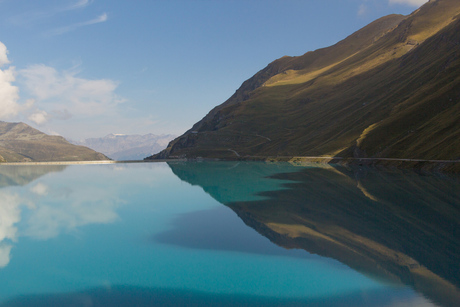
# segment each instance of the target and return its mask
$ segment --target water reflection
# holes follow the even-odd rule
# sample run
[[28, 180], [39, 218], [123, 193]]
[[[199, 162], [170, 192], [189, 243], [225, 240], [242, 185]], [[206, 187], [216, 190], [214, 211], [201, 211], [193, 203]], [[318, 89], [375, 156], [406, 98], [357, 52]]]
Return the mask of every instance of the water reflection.
[[[24, 199], [15, 193], [2, 189], [0, 192], [0, 268], [4, 267], [9, 264], [11, 250], [13, 246], [12, 243], [16, 241], [18, 237], [18, 230], [16, 225], [21, 219], [21, 206], [24, 205], [31, 207], [33, 206], [33, 200]], [[0, 189], [12, 186], [23, 186], [49, 173], [60, 172], [64, 170], [67, 166], [23, 166], [19, 167], [15, 166], [2, 165], [0, 168]], [[37, 186], [36, 193], [44, 192], [40, 186]]]
[[49, 239], [57, 236], [61, 233], [69, 233], [84, 225], [93, 224], [104, 224], [114, 222], [118, 217], [115, 209], [120, 202], [116, 192], [116, 187], [101, 189], [88, 181], [85, 176], [75, 176], [71, 179], [64, 182], [57, 177], [47, 177], [46, 174], [64, 171], [67, 166], [0, 166], [0, 221], [0, 268], [7, 266], [11, 259], [11, 250], [20, 237], [28, 237], [41, 240]]
[[153, 237], [154, 241], [166, 244], [170, 244], [192, 249], [217, 250], [236, 252], [252, 253], [266, 255], [288, 256], [293, 257], [307, 258], [310, 255], [300, 250], [295, 250], [288, 251], [273, 244], [267, 239], [261, 240], [260, 235], [244, 225], [244, 223], [228, 208], [223, 206], [210, 209], [191, 212], [178, 215], [173, 221], [172, 228], [157, 234]]
[[33, 165], [14, 166], [10, 165], [0, 165], [0, 188], [12, 186], [23, 186], [49, 173], [54, 173], [63, 171], [68, 166], [62, 165], [49, 165], [45, 166]]
[[426, 307], [431, 305], [421, 298], [408, 298], [404, 290], [395, 294], [394, 291], [358, 291], [354, 293], [316, 298], [277, 298], [264, 296], [237, 294], [225, 294], [170, 288], [147, 288], [128, 286], [116, 286], [109, 288], [95, 288], [80, 292], [63, 293], [21, 296], [0, 304], [0, 307], [25, 307], [31, 306], [38, 307], [61, 306], [98, 306], [102, 307], [125, 306], [147, 307], [152, 306], [185, 306], [189, 307], [194, 306], [200, 307], [205, 306], [236, 306], [247, 307], [258, 306], [271, 307], [288, 306], [297, 307], [301, 306], [316, 307], [367, 307], [371, 306], [380, 307], [396, 307], [400, 306], [411, 307]]
[[[261, 192], [265, 188], [249, 190], [257, 177], [261, 174], [253, 164], [239, 164], [232, 171], [222, 172], [223, 164], [169, 163], [173, 172], [183, 180], [195, 185], [199, 185], [217, 200], [233, 209], [245, 223], [278, 245], [288, 248], [300, 248], [320, 255], [334, 258], [355, 269], [380, 279], [399, 282], [409, 285], [434, 301], [445, 306], [460, 306], [460, 183], [458, 178], [449, 178], [438, 175], [423, 175], [406, 171], [378, 171], [374, 169], [331, 167], [307, 167], [292, 173], [294, 167], [287, 167], [286, 173], [271, 176], [273, 185], [279, 185], [280, 180], [289, 181], [283, 185], [285, 189], [276, 188], [271, 191]], [[241, 195], [257, 191], [262, 198], [244, 201], [248, 197]], [[266, 169], [281, 167], [276, 164], [265, 164]]]

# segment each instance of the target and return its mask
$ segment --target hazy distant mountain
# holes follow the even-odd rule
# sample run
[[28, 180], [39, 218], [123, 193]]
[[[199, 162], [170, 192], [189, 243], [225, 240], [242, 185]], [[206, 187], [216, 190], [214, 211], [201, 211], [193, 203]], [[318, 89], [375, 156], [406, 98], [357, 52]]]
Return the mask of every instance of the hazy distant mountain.
[[34, 161], [38, 162], [49, 161], [80, 161], [107, 160], [108, 158], [102, 154], [83, 146], [77, 146], [70, 143], [61, 136], [51, 136], [46, 134], [23, 123], [9, 123], [0, 121], [0, 162], [27, 162]]
[[382, 17], [334, 45], [295, 57], [285, 56], [271, 63], [248, 80], [227, 101], [213, 109], [187, 132], [170, 143], [167, 149], [153, 158], [195, 157], [226, 158], [281, 156], [309, 156], [376, 157], [451, 160], [460, 159], [460, 0], [431, 0], [409, 16], [393, 15]]
[[155, 134], [136, 135], [110, 134], [101, 138], [91, 138], [80, 141], [72, 141], [74, 144], [83, 145], [103, 153], [114, 160], [141, 160], [148, 156], [159, 152], [164, 149], [171, 140], [177, 136], [167, 134], [169, 135], [153, 135]]

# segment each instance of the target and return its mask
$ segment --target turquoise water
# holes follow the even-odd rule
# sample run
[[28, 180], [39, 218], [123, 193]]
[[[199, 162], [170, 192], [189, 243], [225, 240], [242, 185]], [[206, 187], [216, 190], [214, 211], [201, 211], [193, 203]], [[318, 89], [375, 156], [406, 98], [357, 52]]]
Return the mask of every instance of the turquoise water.
[[[251, 209], [266, 206], [268, 213], [282, 200], [301, 205], [301, 211], [309, 210], [303, 202], [306, 197], [295, 198], [303, 178], [290, 178], [288, 174], [309, 175], [311, 171], [328, 175], [326, 184], [346, 186], [349, 182], [334, 181], [335, 176], [349, 176], [350, 180], [375, 180], [376, 174], [372, 173], [363, 179], [336, 169], [323, 169], [285, 164], [218, 162], [200, 163], [188, 162], [102, 165], [50, 166], [0, 166], [0, 306], [140, 306], [169, 305], [200, 306], [213, 305], [281, 306], [441, 306], [449, 304], [437, 299], [440, 293], [425, 292], [387, 267], [382, 274], [367, 267], [363, 269], [332, 247], [323, 247], [293, 238], [292, 233], [279, 232], [273, 225], [285, 225], [275, 219], [288, 213], [276, 211], [274, 219]], [[431, 188], [439, 183], [443, 190], [432, 192], [445, 194], [444, 205], [453, 205], [445, 210], [458, 211], [457, 179], [425, 176]], [[455, 301], [458, 289], [456, 279], [428, 266], [435, 276], [447, 282], [439, 286], [449, 289], [450, 302]], [[369, 203], [373, 182], [366, 191], [351, 184], [354, 199], [361, 197]], [[390, 174], [378, 179], [408, 181], [415, 174]], [[298, 213], [299, 224], [293, 228], [310, 226]], [[376, 267], [382, 267], [370, 256], [365, 259]], [[458, 238], [457, 227], [453, 234], [445, 240]], [[450, 251], [455, 259], [457, 250], [455, 245]]]

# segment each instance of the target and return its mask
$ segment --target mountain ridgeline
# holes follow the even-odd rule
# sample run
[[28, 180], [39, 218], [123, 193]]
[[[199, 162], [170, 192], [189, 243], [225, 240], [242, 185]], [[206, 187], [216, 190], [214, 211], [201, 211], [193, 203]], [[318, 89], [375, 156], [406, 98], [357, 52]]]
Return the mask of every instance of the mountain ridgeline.
[[109, 160], [106, 156], [93, 150], [83, 146], [78, 146], [71, 144], [61, 136], [54, 136], [48, 135], [23, 123], [9, 123], [0, 121], [0, 162], [39, 162], [62, 161], [80, 161]]
[[163, 158], [214, 158], [233, 159], [257, 157], [298, 156], [331, 156], [349, 158], [396, 158], [440, 160], [458, 160], [460, 156], [460, 0], [431, 0], [409, 16], [391, 15], [379, 19], [332, 46], [295, 57], [286, 56], [274, 61], [247, 81], [224, 103], [216, 107], [184, 134], [171, 142], [165, 150], [146, 159]]
[[153, 134], [139, 135], [110, 134], [101, 138], [91, 138], [80, 141], [71, 141], [73, 144], [78, 145], [86, 146], [97, 151], [102, 153], [115, 160], [141, 160], [145, 157], [166, 148], [167, 144], [176, 136], [168, 134], [157, 135]]

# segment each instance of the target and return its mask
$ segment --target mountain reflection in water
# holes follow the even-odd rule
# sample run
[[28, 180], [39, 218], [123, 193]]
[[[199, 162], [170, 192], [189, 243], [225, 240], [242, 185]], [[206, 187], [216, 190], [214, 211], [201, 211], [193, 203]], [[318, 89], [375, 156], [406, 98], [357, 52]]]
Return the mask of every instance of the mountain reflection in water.
[[22, 186], [27, 184], [49, 173], [61, 172], [66, 169], [67, 165], [46, 165], [42, 166], [38, 165], [21, 165], [20, 167], [11, 165], [1, 165], [0, 170], [0, 188], [19, 185]]
[[[334, 258], [363, 273], [381, 279], [408, 285], [439, 304], [446, 306], [460, 306], [460, 182], [458, 177], [446, 177], [442, 175], [423, 175], [409, 171], [379, 171], [375, 169], [335, 167], [327, 166], [298, 168], [288, 164], [242, 163], [168, 163], [172, 170], [179, 178], [194, 185], [198, 185], [218, 201], [234, 210], [245, 223], [278, 245], [288, 248], [303, 249], [311, 253]], [[264, 172], [275, 175], [263, 180], [265, 184], [257, 185]], [[273, 190], [266, 191], [269, 179], [273, 182]], [[247, 198], [254, 192], [260, 197]]]

